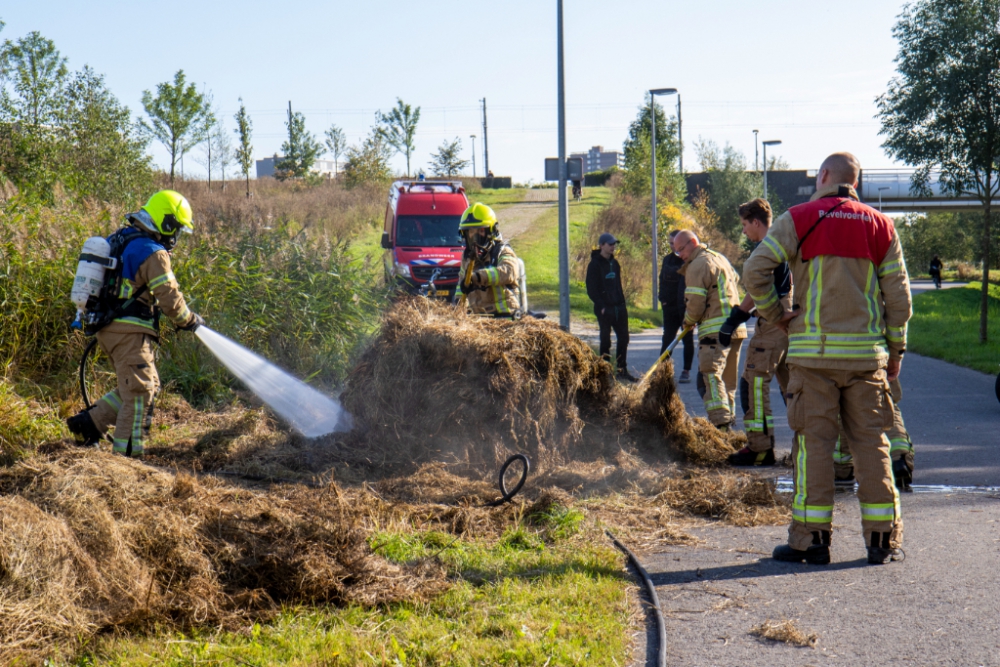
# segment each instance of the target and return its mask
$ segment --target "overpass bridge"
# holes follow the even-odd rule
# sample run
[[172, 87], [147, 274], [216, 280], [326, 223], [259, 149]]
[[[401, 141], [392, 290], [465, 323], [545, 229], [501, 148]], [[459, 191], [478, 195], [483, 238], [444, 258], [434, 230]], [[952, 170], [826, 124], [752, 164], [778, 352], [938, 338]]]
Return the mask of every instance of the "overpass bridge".
[[[938, 179], [939, 175], [932, 172], [929, 184], [930, 197], [920, 197], [912, 186], [913, 169], [869, 169], [862, 171], [859, 181], [858, 194], [865, 203], [878, 208], [881, 194], [881, 209], [887, 213], [907, 213], [941, 211], [949, 212], [964, 211], [979, 211], [982, 207], [978, 200], [970, 196], [957, 197], [944, 191]], [[815, 191], [815, 170], [783, 170], [768, 172], [768, 189], [774, 192], [787, 207], [807, 202]], [[704, 190], [711, 194], [710, 175], [705, 173], [687, 173], [686, 177], [689, 201], [693, 201], [698, 190]], [[1000, 212], [1000, 198], [993, 200], [993, 204]]]
[[[939, 180], [939, 174], [932, 172], [928, 184], [930, 196], [920, 197], [912, 185], [913, 170], [884, 170], [863, 170], [859, 183], [858, 194], [865, 203], [878, 208], [881, 199], [881, 211], [888, 213], [901, 213], [941, 211], [954, 212], [983, 210], [979, 199], [966, 195], [958, 197], [944, 190]], [[993, 199], [992, 207], [1000, 207], [1000, 199]]]

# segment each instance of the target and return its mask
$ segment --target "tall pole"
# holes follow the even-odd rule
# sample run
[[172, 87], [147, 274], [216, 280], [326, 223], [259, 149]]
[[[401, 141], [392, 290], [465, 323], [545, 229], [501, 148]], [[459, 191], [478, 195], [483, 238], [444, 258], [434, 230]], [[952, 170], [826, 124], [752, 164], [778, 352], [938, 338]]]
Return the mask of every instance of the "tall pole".
[[652, 258], [651, 262], [652, 268], [652, 303], [651, 308], [655, 312], [658, 306], [658, 296], [657, 292], [658, 286], [657, 266], [658, 250], [657, 192], [656, 132], [655, 96], [651, 90], [650, 95], [651, 135], [651, 167], [652, 171], [651, 178], [652, 188], [651, 197], [652, 205], [651, 209], [652, 223], [651, 237], [652, 241]]
[[767, 197], [767, 159], [766, 154], [768, 142], [764, 142], [763, 147], [763, 197], [766, 201]]
[[678, 92], [677, 99], [678, 132], [679, 162], [679, 171], [682, 177], [684, 175], [683, 162], [683, 152], [682, 129], [681, 102], [681, 96]]
[[[564, 50], [563, 29], [563, 0], [557, 0], [558, 97], [558, 149], [559, 173], [559, 277], [560, 327], [565, 331], [570, 331], [569, 256], [569, 231], [568, 214], [565, 112]], [[484, 143], [485, 141], [485, 120], [484, 122]]]
[[484, 169], [485, 175], [489, 176], [488, 148], [487, 119], [486, 99], [485, 96], [482, 100], [483, 108], [483, 137], [484, 159]]
[[758, 147], [758, 134], [759, 130], [755, 129], [753, 131], [755, 138], [755, 171], [759, 171], [759, 163], [758, 156], [759, 158]]
[[476, 164], [475, 147], [475, 143], [476, 135], [470, 135], [472, 142], [472, 156], [473, 176], [475, 179], [476, 175]]

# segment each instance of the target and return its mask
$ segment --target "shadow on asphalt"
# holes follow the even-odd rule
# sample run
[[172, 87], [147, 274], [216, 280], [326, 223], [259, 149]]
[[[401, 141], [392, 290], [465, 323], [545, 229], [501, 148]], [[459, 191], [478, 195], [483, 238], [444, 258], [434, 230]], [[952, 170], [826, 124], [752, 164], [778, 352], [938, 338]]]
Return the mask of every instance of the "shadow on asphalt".
[[752, 563], [718, 567], [702, 568], [655, 573], [650, 571], [650, 578], [657, 587], [670, 585], [691, 583], [701, 581], [716, 581], [768, 577], [784, 575], [795, 575], [813, 572], [825, 572], [868, 567], [866, 557], [848, 561], [834, 562], [828, 565], [811, 565], [779, 562], [769, 558]]

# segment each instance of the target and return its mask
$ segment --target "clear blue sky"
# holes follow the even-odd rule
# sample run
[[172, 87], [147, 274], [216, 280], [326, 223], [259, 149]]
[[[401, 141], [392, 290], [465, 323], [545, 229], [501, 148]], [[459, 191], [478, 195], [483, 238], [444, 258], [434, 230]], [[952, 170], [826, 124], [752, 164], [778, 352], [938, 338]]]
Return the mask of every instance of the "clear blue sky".
[[[497, 175], [510, 175], [519, 181], [542, 179], [544, 157], [557, 154], [555, 0], [509, 0], [497, 3], [466, 2], [334, 1], [263, 2], [258, 0], [159, 3], [111, 0], [24, 0], [0, 5], [0, 18], [7, 23], [2, 38], [16, 38], [36, 29], [55, 42], [74, 70], [88, 64], [105, 76], [112, 91], [135, 112], [141, 113], [140, 94], [184, 69], [190, 79], [210, 89], [229, 127], [242, 96], [254, 122], [255, 157], [271, 156], [282, 144], [286, 103], [305, 113], [308, 128], [318, 136], [333, 122], [344, 128], [352, 144], [366, 134], [378, 109], [388, 110], [398, 97], [423, 109], [413, 167], [424, 166], [443, 139], [460, 137], [468, 155], [470, 134], [477, 134], [477, 169], [482, 170], [481, 128], [478, 99], [486, 97], [489, 111], [490, 166]], [[597, 144], [619, 148], [648, 87], [677, 87], [682, 93], [686, 169], [696, 169], [694, 142], [698, 137], [732, 144], [753, 160], [753, 128], [761, 130], [761, 139], [783, 139], [777, 153], [794, 168], [815, 168], [826, 154], [838, 150], [852, 150], [866, 168], [894, 166], [880, 147], [874, 101], [893, 75], [897, 45], [890, 32], [903, 0], [843, 0], [837, 3], [810, 3], [787, 0], [703, 0], [699, 2], [565, 0], [568, 149], [576, 152]], [[152, 152], [162, 166], [166, 154], [156, 146]], [[189, 161], [185, 168], [192, 174], [201, 169]], [[393, 163], [401, 172], [405, 163], [400, 155]]]

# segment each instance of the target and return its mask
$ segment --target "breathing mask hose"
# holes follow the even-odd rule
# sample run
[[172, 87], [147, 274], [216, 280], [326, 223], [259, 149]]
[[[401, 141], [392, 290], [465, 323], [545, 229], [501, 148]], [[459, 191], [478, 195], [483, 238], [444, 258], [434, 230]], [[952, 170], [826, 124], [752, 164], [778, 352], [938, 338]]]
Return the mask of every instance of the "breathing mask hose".
[[86, 411], [91, 409], [94, 405], [90, 402], [86, 386], [86, 374], [87, 362], [98, 342], [95, 336], [87, 345], [81, 357], [79, 368], [79, 384]]

